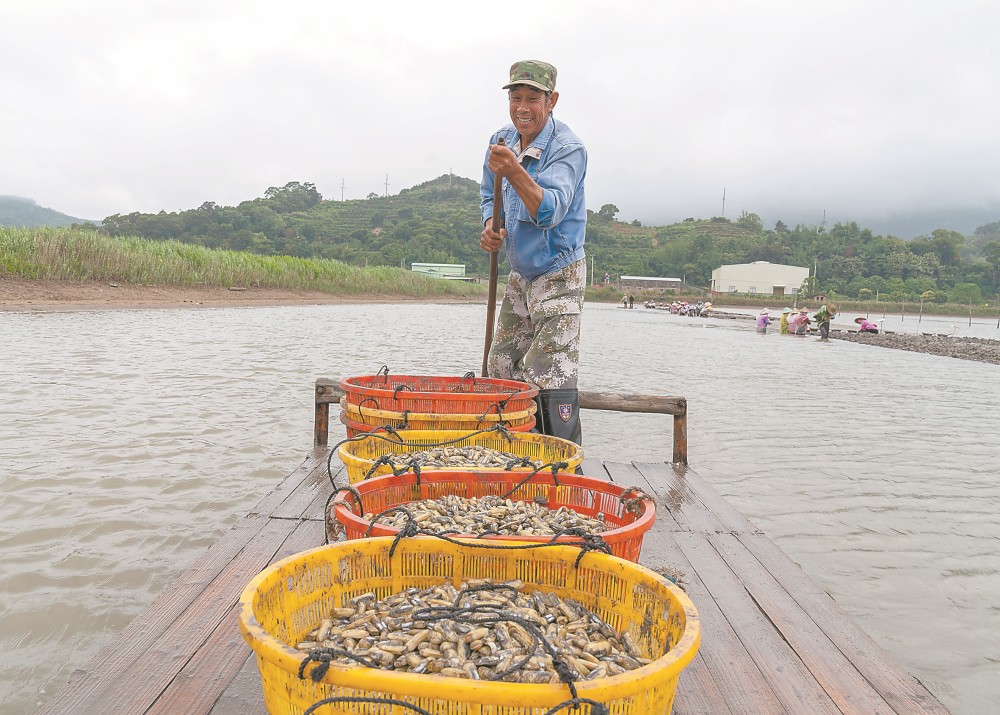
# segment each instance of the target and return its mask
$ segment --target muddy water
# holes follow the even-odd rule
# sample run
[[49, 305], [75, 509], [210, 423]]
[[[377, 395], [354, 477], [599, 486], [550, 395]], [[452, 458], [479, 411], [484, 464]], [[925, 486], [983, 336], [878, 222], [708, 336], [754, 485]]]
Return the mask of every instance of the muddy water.
[[[0, 315], [0, 713], [23, 713], [44, 699], [118, 631], [303, 458], [311, 442], [312, 384], [316, 377], [374, 373], [384, 363], [395, 373], [460, 374], [480, 367], [484, 306], [341, 306], [23, 314]], [[681, 318], [655, 311], [587, 305], [581, 381], [585, 388], [685, 395], [690, 403], [689, 445], [691, 464], [773, 538], [877, 640], [957, 713], [987, 713], [1000, 698], [1000, 484], [1000, 367], [832, 341], [755, 334], [750, 323]], [[589, 454], [613, 460], [662, 460], [670, 457], [670, 417], [585, 412], [584, 435]]]

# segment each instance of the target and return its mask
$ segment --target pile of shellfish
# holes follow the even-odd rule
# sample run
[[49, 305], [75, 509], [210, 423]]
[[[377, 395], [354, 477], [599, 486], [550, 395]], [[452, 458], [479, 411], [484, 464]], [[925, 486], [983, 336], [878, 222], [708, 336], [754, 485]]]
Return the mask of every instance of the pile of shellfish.
[[505, 469], [512, 464], [536, 469], [543, 465], [543, 461], [527, 459], [525, 457], [479, 445], [471, 445], [462, 447], [437, 447], [424, 450], [404, 453], [392, 456], [392, 465], [397, 468], [418, 466], [422, 469], [433, 468], [449, 468], [453, 469], [470, 468], [494, 468]]
[[539, 590], [527, 591], [521, 581], [468, 580], [457, 589], [449, 583], [424, 589], [412, 588], [380, 600], [371, 592], [352, 597], [343, 607], [335, 607], [305, 641], [296, 644], [297, 650], [309, 652], [324, 648], [336, 663], [416, 673], [431, 673], [467, 679], [528, 683], [557, 683], [561, 680], [557, 667], [574, 680], [591, 680], [623, 673], [651, 663], [630, 631], [620, 636], [611, 626], [577, 601]]
[[439, 498], [409, 502], [393, 511], [379, 515], [367, 512], [363, 517], [370, 522], [376, 519], [379, 524], [402, 529], [411, 519], [422, 530], [435, 533], [450, 532], [477, 535], [486, 533], [502, 535], [537, 536], [550, 536], [572, 529], [595, 535], [608, 529], [603, 513], [598, 513], [595, 517], [587, 516], [565, 506], [553, 510], [538, 501], [515, 501], [498, 496], [466, 497], [455, 495], [446, 495]]

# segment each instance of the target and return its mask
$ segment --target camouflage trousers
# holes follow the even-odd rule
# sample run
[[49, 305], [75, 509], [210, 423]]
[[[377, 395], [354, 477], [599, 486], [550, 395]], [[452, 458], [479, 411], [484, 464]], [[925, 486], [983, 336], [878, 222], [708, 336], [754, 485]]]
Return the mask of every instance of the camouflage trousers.
[[491, 377], [524, 381], [543, 389], [577, 389], [581, 317], [587, 272], [586, 259], [581, 260], [529, 282], [515, 272], [510, 273], [488, 358], [488, 371]]

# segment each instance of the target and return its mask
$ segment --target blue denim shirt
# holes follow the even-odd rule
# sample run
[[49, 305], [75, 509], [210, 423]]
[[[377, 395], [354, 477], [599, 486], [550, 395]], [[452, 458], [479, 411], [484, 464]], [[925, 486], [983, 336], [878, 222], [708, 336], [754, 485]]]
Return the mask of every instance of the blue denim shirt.
[[[587, 215], [585, 202], [584, 183], [587, 166], [587, 151], [581, 140], [563, 123], [550, 116], [546, 125], [530, 147], [522, 149], [522, 165], [543, 191], [543, 197], [535, 218], [531, 217], [523, 202], [508, 181], [503, 181], [504, 226], [507, 230], [506, 253], [511, 269], [529, 281], [583, 259]], [[493, 216], [494, 175], [484, 160], [481, 188], [481, 209], [484, 226]], [[519, 142], [519, 136], [513, 124], [507, 124], [490, 138], [490, 145], [495, 144], [499, 136], [503, 136], [507, 145], [512, 147]]]

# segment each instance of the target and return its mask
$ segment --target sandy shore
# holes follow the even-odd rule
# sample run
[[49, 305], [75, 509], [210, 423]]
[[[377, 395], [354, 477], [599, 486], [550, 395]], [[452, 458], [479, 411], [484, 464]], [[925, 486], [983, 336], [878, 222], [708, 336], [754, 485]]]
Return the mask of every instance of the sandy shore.
[[376, 303], [411, 303], [418, 302], [453, 303], [477, 302], [481, 299], [456, 296], [435, 296], [418, 298], [395, 295], [360, 295], [342, 296], [316, 291], [304, 291], [269, 289], [208, 287], [142, 286], [93, 283], [68, 283], [56, 281], [30, 281], [6, 278], [0, 279], [0, 312], [41, 312], [122, 309], [217, 307]]
[[[874, 346], [994, 364], [1000, 364], [1000, 341], [973, 337], [952, 337], [937, 335], [922, 335], [892, 332], [878, 334], [860, 333], [854, 330], [845, 330], [834, 327], [830, 333], [830, 338]], [[710, 317], [720, 319], [753, 321], [756, 316], [749, 314], [728, 312], [724, 309], [717, 309]], [[778, 330], [775, 323], [771, 329]]]

